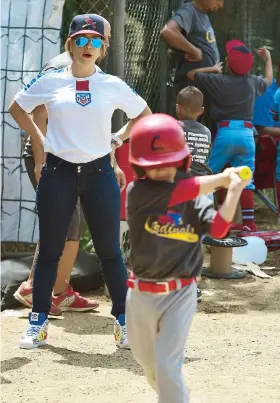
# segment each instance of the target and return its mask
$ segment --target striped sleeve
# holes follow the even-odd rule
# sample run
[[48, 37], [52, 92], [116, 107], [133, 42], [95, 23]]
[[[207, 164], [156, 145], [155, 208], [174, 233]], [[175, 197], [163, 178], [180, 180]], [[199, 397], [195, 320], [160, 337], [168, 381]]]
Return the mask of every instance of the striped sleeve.
[[48, 76], [50, 75], [45, 75], [41, 73], [31, 80], [31, 82], [24, 87], [21, 91], [16, 94], [15, 100], [18, 104], [25, 112], [30, 113], [34, 110], [36, 106], [46, 104], [49, 99], [51, 95], [48, 91]]

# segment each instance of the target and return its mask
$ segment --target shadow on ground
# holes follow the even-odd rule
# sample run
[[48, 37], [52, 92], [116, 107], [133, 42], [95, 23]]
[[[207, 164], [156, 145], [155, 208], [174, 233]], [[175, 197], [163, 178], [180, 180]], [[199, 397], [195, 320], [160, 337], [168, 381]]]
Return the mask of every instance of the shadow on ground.
[[[32, 360], [25, 357], [16, 357], [2, 361], [1, 362], [1, 373], [3, 373], [7, 371], [16, 370], [27, 364], [31, 362]], [[8, 379], [1, 375], [1, 385], [6, 384], [11, 384], [12, 382]]]
[[[64, 365], [74, 366], [83, 368], [87, 367], [93, 369], [97, 372], [100, 368], [113, 369], [125, 369], [137, 375], [143, 375], [141, 368], [134, 359], [130, 350], [118, 349], [112, 354], [92, 354], [54, 346], [48, 345], [43, 348], [61, 356], [61, 359], [54, 360], [54, 362]], [[201, 360], [201, 358], [190, 358], [186, 357], [183, 362], [187, 364]]]
[[[79, 335], [113, 335], [114, 318], [98, 315], [93, 312], [86, 312], [80, 313], [72, 312], [64, 313], [62, 320], [52, 320], [52, 325], [63, 328], [67, 333], [73, 333]], [[82, 315], [82, 320], [80, 319]]]
[[[199, 285], [202, 291], [202, 301], [198, 306], [198, 311], [208, 313], [206, 314], [217, 313], [228, 313], [243, 314], [251, 311], [280, 312], [280, 297], [279, 293], [280, 281], [280, 276], [275, 276], [269, 279], [263, 279], [251, 276], [252, 275], [246, 275], [246, 277], [240, 280], [222, 280], [212, 279], [204, 277], [199, 281]], [[279, 287], [275, 286], [275, 284], [279, 284]]]

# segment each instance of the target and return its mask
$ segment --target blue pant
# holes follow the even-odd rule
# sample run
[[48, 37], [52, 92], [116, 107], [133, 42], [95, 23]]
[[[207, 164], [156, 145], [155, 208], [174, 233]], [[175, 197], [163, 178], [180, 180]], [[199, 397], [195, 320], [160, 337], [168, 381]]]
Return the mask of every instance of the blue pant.
[[33, 312], [41, 312], [48, 313], [51, 305], [52, 292], [56, 279], [58, 263], [64, 248], [68, 227], [79, 196], [88, 226], [92, 237], [94, 248], [100, 260], [105, 281], [112, 299], [112, 314], [116, 317], [120, 314], [125, 312], [125, 302], [127, 290], [127, 272], [122, 257], [120, 247], [120, 192], [110, 160], [109, 155], [85, 164], [74, 164], [61, 159], [49, 153], [47, 162], [42, 171], [42, 175], [37, 188], [37, 206], [39, 219], [40, 237], [40, 246], [37, 261], [35, 265], [33, 289]]
[[277, 159], [276, 174], [276, 180], [279, 181], [280, 181], [280, 140], [278, 145], [277, 152]]
[[[253, 173], [255, 169], [255, 143], [252, 129], [244, 127], [244, 121], [229, 121], [229, 126], [227, 127], [218, 128], [218, 132], [211, 151], [209, 162], [209, 166], [215, 175], [216, 174], [222, 171], [226, 165], [236, 167], [245, 165], [251, 168]], [[246, 188], [252, 190], [255, 188], [253, 182]]]

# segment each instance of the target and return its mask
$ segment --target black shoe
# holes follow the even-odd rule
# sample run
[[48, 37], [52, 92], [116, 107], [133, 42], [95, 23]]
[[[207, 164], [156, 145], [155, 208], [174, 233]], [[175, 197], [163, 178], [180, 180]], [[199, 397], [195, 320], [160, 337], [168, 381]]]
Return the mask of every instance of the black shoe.
[[202, 296], [202, 295], [201, 291], [199, 287], [197, 287], [197, 302], [201, 302]]

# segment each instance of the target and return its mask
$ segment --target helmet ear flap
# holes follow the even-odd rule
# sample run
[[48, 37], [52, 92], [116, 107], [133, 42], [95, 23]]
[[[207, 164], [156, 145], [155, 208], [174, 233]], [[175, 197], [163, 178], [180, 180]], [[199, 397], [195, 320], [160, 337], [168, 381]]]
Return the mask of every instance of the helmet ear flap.
[[192, 162], [192, 155], [190, 154], [185, 160], [185, 165], [184, 163], [185, 167], [185, 172], [187, 173], [189, 170], [191, 166]]
[[145, 176], [145, 170], [142, 168], [134, 164], [132, 164], [132, 167], [138, 179], [139, 179]]
[[188, 155], [182, 162], [180, 167], [177, 169], [182, 173], [187, 173], [189, 170], [191, 166], [192, 160], [192, 156], [190, 155]]

